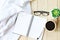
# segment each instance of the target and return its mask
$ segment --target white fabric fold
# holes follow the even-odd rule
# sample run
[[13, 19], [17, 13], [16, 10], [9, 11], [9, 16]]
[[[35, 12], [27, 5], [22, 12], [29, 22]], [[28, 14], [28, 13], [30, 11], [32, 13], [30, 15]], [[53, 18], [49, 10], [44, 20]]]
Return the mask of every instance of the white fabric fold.
[[[2, 23], [3, 26], [1, 26], [0, 31], [0, 37], [1, 37], [5, 34], [6, 34], [8, 30], [12, 28], [12, 26], [14, 26], [16, 18], [17, 18], [17, 15], [15, 15], [10, 18], [6, 20], [6, 22], [3, 22], [3, 24]], [[3, 25], [4, 24], [5, 23], [5, 25]]]
[[[24, 11], [24, 12], [31, 13], [31, 9], [30, 9], [30, 3], [29, 3], [29, 0], [3, 0], [4, 1], [0, 0], [2, 2], [2, 4], [0, 4], [1, 7], [0, 7], [0, 37], [4, 36], [4, 34], [6, 34], [8, 32], [8, 30], [10, 30], [10, 28], [12, 28], [13, 26], [12, 26], [14, 24], [15, 21], [18, 13]], [[10, 18], [10, 16], [14, 15], [13, 17]], [[26, 2], [27, 4], [25, 5]], [[16, 14], [15, 16], [14, 14]], [[27, 10], [27, 11], [24, 10]], [[28, 11], [28, 12], [27, 11]]]

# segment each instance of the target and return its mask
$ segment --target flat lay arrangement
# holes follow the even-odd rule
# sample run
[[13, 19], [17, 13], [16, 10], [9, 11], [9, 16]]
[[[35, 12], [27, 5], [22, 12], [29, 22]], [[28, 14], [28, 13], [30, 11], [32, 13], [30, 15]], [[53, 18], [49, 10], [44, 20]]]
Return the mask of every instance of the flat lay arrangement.
[[60, 40], [59, 36], [60, 38], [60, 26], [59, 28], [60, 24], [60, 4], [59, 6], [60, 1], [58, 0], [59, 1], [55, 0], [56, 1], [52, 0], [0, 0], [1, 4], [0, 2], [0, 40]]

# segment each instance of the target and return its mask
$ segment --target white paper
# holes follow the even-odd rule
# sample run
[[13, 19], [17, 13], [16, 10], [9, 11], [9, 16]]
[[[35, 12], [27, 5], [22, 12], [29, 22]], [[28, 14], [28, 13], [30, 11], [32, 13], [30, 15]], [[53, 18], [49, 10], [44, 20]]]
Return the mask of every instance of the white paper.
[[24, 14], [24, 11], [23, 13], [19, 14], [18, 18], [16, 22], [14, 31], [12, 32], [16, 33], [26, 36], [27, 32], [30, 22], [32, 15]]
[[[42, 17], [36, 17], [35, 15], [31, 28], [29, 35], [29, 37], [31, 37], [37, 39], [38, 38], [45, 27], [45, 25], [47, 21], [47, 19]], [[42, 35], [41, 34], [41, 36], [42, 36]]]

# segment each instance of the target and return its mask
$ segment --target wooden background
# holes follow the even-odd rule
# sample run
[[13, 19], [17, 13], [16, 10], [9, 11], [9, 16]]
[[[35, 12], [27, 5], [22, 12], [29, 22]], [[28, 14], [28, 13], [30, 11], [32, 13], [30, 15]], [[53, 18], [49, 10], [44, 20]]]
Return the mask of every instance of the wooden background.
[[[33, 11], [42, 11], [43, 10], [43, 11], [47, 11], [50, 12], [49, 16], [47, 16], [49, 22], [49, 20], [56, 20], [58, 24], [58, 26], [56, 26], [56, 29], [52, 31], [49, 31], [45, 28], [45, 33], [44, 34], [43, 40], [60, 40], [60, 17], [57, 19], [52, 18], [52, 16], [51, 16], [51, 10], [55, 9], [55, 8], [59, 8], [60, 9], [60, 4], [59, 3], [60, 3], [60, 0], [31, 0], [31, 9], [32, 9], [32, 13]], [[36, 40], [32, 38], [26, 37], [26, 36], [22, 36], [21, 38], [19, 38], [19, 40]], [[57, 20], [58, 20], [58, 21]]]
[[[59, 5], [60, 1], [60, 0], [32, 0], [31, 4], [32, 10], [33, 11], [41, 11], [41, 10], [50, 12], [50, 15], [48, 17], [49, 19], [48, 20], [52, 19], [50, 20], [56, 20], [52, 18], [51, 14], [51, 10], [56, 9], [54, 8], [59, 8], [60, 10], [60, 3]], [[45, 33], [43, 39], [44, 40], [60, 40], [60, 16], [57, 22], [58, 22], [58, 28], [56, 25], [56, 30], [52, 31], [47, 31], [49, 30], [45, 29]]]

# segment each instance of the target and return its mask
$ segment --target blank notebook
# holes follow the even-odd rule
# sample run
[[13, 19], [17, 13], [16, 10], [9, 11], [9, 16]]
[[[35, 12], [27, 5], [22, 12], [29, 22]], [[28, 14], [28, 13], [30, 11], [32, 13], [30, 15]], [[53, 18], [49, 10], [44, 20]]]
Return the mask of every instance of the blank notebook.
[[[38, 38], [45, 27], [45, 25], [47, 21], [46, 17], [44, 18], [45, 17], [40, 17], [34, 16], [34, 18], [31, 28], [29, 35], [29, 37], [31, 37], [37, 39]], [[42, 36], [42, 35], [41, 34], [41, 36]]]
[[18, 15], [18, 18], [16, 22], [15, 27], [13, 32], [18, 34], [25, 35], [26, 37], [27, 32], [30, 22], [32, 15], [29, 15], [25, 13], [26, 14], [22, 13]]
[[[26, 36], [29, 26], [32, 16], [33, 15], [23, 14], [19, 14], [15, 27], [14, 31], [12, 32], [17, 33], [18, 33], [18, 34]], [[41, 33], [45, 26], [45, 24], [47, 21], [47, 19], [45, 18], [34, 16], [34, 17], [31, 28], [29, 33], [29, 37], [35, 38], [35, 39], [40, 36]]]

